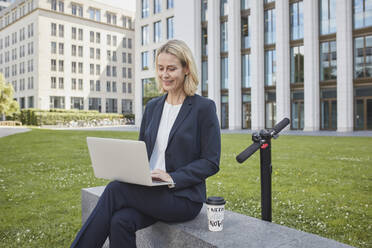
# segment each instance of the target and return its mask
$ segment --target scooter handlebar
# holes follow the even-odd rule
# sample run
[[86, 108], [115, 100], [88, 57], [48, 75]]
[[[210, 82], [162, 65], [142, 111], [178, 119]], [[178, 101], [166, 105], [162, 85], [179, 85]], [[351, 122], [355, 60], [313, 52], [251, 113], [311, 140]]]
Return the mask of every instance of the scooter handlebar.
[[256, 142], [252, 144], [237, 156], [236, 159], [239, 163], [242, 163], [247, 159], [260, 148], [261, 144]]
[[277, 134], [283, 129], [290, 123], [290, 120], [287, 118], [285, 118], [282, 120], [274, 126], [273, 130], [275, 131], [275, 134]]

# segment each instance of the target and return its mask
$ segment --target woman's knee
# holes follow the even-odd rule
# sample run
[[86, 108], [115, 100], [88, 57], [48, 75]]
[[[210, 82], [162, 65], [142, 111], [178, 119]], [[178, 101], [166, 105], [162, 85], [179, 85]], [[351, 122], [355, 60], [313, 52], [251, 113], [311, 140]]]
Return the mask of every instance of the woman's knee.
[[136, 230], [136, 225], [129, 212], [127, 213], [123, 213], [123, 211], [118, 211], [112, 216], [110, 226], [111, 230], [120, 230], [124, 229], [127, 231], [131, 232], [135, 232]]
[[124, 184], [118, 181], [112, 181], [105, 187], [105, 191], [110, 192], [115, 192], [119, 190], [122, 190]]

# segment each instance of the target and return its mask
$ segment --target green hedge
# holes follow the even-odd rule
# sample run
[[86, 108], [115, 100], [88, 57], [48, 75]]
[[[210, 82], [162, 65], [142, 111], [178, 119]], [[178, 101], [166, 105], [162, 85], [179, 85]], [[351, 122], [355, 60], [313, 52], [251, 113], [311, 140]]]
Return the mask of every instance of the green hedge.
[[49, 110], [31, 109], [23, 109], [18, 113], [13, 115], [11, 119], [21, 121], [23, 125], [33, 125], [37, 126], [46, 125], [55, 125], [60, 124], [65, 125], [72, 121], [84, 121], [89, 122], [100, 121], [106, 119], [111, 121], [115, 120], [119, 120], [125, 118], [129, 119], [134, 118], [134, 114], [128, 114], [124, 116], [122, 114], [110, 113], [100, 113], [95, 110], [90, 111], [82, 110], [73, 110], [53, 109]]

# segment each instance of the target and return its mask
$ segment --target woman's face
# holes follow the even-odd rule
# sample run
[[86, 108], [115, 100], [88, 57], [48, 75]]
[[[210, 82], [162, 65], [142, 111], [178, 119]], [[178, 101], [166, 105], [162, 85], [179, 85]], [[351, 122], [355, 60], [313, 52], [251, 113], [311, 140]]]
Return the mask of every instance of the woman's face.
[[160, 53], [158, 57], [158, 64], [157, 71], [163, 90], [169, 93], [175, 93], [181, 90], [183, 90], [183, 86], [186, 73], [188, 73], [188, 69], [184, 68], [181, 63], [179, 59], [175, 56], [171, 54], [165, 53]]

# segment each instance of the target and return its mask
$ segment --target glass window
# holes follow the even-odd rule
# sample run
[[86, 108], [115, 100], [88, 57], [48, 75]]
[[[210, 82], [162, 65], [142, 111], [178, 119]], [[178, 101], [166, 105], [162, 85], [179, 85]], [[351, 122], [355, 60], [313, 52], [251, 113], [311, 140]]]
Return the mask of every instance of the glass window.
[[275, 38], [276, 28], [275, 26], [276, 24], [275, 9], [269, 9], [271, 10], [266, 10], [264, 14], [264, 30], [265, 28], [264, 34], [265, 44], [274, 44], [275, 42]]
[[101, 112], [101, 98], [89, 98], [89, 110], [96, 110], [100, 112]]
[[57, 96], [50, 96], [50, 109], [64, 109], [65, 107], [65, 97]]
[[76, 29], [77, 28], [73, 27], [72, 28], [71, 34], [72, 36], [71, 35], [72, 39], [74, 39], [75, 41], [76, 37]]
[[251, 94], [243, 94], [242, 97], [242, 128], [245, 129], [250, 129], [251, 127]]
[[299, 2], [290, 4], [290, 19], [291, 35], [290, 33], [291, 40], [294, 40], [303, 39], [303, 27], [304, 29], [303, 22], [303, 2], [301, 1]]
[[154, 2], [154, 14], [162, 12], [161, 11], [161, 0], [153, 0]]
[[227, 26], [227, 22], [222, 22], [221, 25], [221, 32], [220, 37], [221, 35], [221, 41], [220, 46], [221, 52], [227, 52], [228, 48], [228, 37]]
[[372, 1], [370, 0], [354, 0], [353, 12], [354, 16], [354, 27], [355, 29], [360, 28], [372, 26]]
[[328, 42], [324, 42], [320, 43], [320, 64], [321, 62], [320, 69], [320, 80], [323, 81], [328, 80], [332, 80], [337, 78], [337, 60], [336, 45], [336, 41], [332, 41]]
[[107, 98], [106, 101], [106, 113], [117, 113], [117, 99]]
[[223, 16], [228, 15], [228, 0], [220, 0], [220, 16]]
[[161, 22], [159, 21], [157, 22], [155, 22], [154, 25], [154, 42], [156, 43], [161, 41]]
[[208, 40], [207, 29], [208, 28], [204, 27], [202, 29], [202, 56], [208, 56]]
[[304, 46], [298, 46], [294, 47], [291, 47], [290, 53], [291, 65], [290, 69], [291, 71], [291, 83], [297, 83], [304, 82]]
[[84, 98], [82, 97], [71, 97], [71, 109], [75, 109], [82, 110], [84, 109]]
[[141, 53], [142, 63], [142, 70], [148, 70], [149, 68], [149, 56], [148, 51], [143, 52]]
[[250, 68], [250, 54], [243, 54], [242, 57], [242, 64], [241, 62], [242, 70], [242, 88], [249, 88], [251, 87], [251, 83], [250, 76], [251, 75]]
[[167, 9], [169, 9], [174, 8], [174, 0], [167, 0]]
[[[141, 27], [142, 31], [142, 45], [147, 45], [149, 42], [149, 27], [150, 26], [146, 25]], [[124, 40], [123, 42], [123, 47], [124, 45]]]
[[265, 92], [265, 128], [273, 128], [276, 123], [276, 93], [274, 92]]
[[372, 77], [372, 36], [368, 36], [364, 37], [359, 37], [354, 39], [354, 78]]
[[320, 0], [320, 34], [322, 35], [334, 33], [336, 32], [336, 0]]
[[203, 92], [207, 92], [208, 90], [208, 61], [202, 61], [202, 90]]
[[265, 0], [264, 2], [265, 4], [273, 2], [275, 2], [275, 0]]
[[168, 18], [167, 19], [167, 39], [173, 39], [174, 37], [174, 33], [173, 22], [174, 18], [172, 17]]
[[122, 113], [132, 113], [132, 107], [133, 105], [132, 100], [122, 99]]
[[250, 48], [250, 41], [249, 24], [250, 16], [245, 16], [241, 18], [241, 45], [242, 49]]
[[142, 0], [142, 18], [147, 18], [149, 15], [149, 0]]
[[274, 50], [268, 50], [266, 51], [265, 52], [265, 86], [272, 86], [276, 84], [276, 51]]
[[225, 58], [221, 58], [221, 89], [228, 89], [228, 59], [226, 56]]
[[242, 10], [249, 9], [249, 0], [241, 0], [241, 8]]
[[208, 19], [207, 16], [208, 0], [202, 0], [201, 7], [202, 8], [201, 11], [201, 21], [203, 22], [207, 20]]

